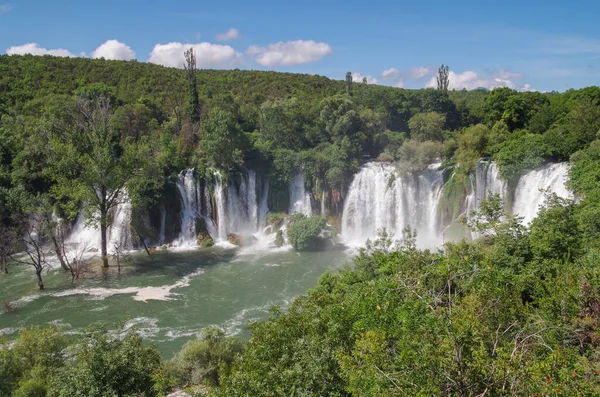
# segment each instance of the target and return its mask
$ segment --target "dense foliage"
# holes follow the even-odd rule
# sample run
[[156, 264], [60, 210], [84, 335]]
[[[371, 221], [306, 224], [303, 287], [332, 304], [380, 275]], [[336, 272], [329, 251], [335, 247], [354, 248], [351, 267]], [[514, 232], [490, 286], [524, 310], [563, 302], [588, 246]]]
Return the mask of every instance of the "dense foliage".
[[[302, 169], [308, 185], [342, 193], [364, 158], [394, 161], [406, 172], [420, 171], [439, 157], [443, 167], [456, 167], [446, 195], [464, 195], [469, 186], [468, 175], [483, 156], [496, 160], [503, 178], [512, 183], [522, 172], [550, 160], [571, 161], [570, 186], [578, 197], [577, 203], [550, 195], [538, 218], [528, 226], [504, 212], [498, 198], [493, 197], [468, 224], [480, 239], [447, 245], [436, 251], [416, 250], [409, 230], [397, 247], [387, 234], [361, 252], [352, 267], [337, 274], [326, 273], [308, 295], [297, 299], [286, 312], [274, 307], [271, 319], [251, 325], [252, 336], [245, 346], [213, 330], [185, 347], [171, 362], [161, 364], [156, 348], [146, 347], [134, 331], [114, 335], [98, 329], [69, 342], [56, 328], [22, 330], [14, 345], [7, 342], [0, 345], [0, 394], [10, 396], [108, 396], [161, 395], [173, 388], [201, 382], [217, 395], [366, 396], [600, 395], [600, 284], [597, 265], [600, 257], [600, 87], [556, 93], [518, 92], [507, 88], [472, 92], [441, 89], [408, 90], [338, 81], [316, 76], [247, 71], [180, 70], [133, 62], [4, 55], [0, 57], [0, 266], [18, 250], [27, 252], [39, 278], [45, 262], [33, 235], [47, 238], [60, 258], [61, 242], [51, 215], [58, 214], [71, 221], [83, 205], [89, 220], [105, 230], [111, 222], [108, 210], [128, 194], [135, 212], [149, 211], [169, 194], [169, 178], [186, 167], [223, 170], [223, 178], [246, 166], [271, 176], [271, 210], [288, 209], [281, 196], [295, 172]], [[323, 218], [297, 218], [287, 233], [296, 249], [311, 249], [325, 225]], [[134, 221], [135, 234], [142, 238], [149, 232]]]

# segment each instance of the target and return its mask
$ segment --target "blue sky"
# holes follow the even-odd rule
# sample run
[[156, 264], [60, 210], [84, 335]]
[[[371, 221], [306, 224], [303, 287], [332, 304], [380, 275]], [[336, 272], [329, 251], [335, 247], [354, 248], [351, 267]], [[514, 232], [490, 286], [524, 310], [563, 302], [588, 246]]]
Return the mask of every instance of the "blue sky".
[[106, 0], [101, 2], [64, 0], [59, 2], [41, 1], [0, 0], [0, 52], [68, 55], [125, 59], [134, 59], [181, 67], [183, 50], [193, 44], [201, 67], [263, 69], [318, 74], [341, 80], [347, 71], [353, 72], [357, 80], [367, 77], [372, 83], [419, 88], [431, 83], [436, 67], [443, 63], [451, 65], [451, 88], [510, 86], [516, 89], [559, 90], [595, 85], [600, 81], [600, 29], [598, 25], [600, 1], [513, 0], [499, 1], [394, 1], [388, 0], [348, 1], [170, 1]]

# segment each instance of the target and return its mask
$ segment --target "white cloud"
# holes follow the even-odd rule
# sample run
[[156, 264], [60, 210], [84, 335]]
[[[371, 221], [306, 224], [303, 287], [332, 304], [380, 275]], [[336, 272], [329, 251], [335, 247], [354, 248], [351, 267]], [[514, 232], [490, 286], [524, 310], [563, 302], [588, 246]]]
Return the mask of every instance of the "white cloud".
[[[517, 85], [511, 80], [493, 76], [489, 78], [479, 76], [473, 71], [466, 71], [462, 73], [456, 73], [453, 71], [449, 71], [449, 89], [454, 89], [458, 90], [465, 89], [470, 90], [481, 87], [489, 89], [492, 89], [500, 87], [506, 87], [516, 89]], [[426, 87], [437, 87], [437, 81], [435, 76], [433, 76], [426, 85]]]
[[6, 54], [11, 55], [23, 55], [27, 54], [36, 55], [50, 55], [64, 57], [68, 57], [85, 56], [85, 54], [76, 55], [65, 49], [48, 49], [41, 47], [36, 43], [29, 43], [19, 46], [11, 46], [6, 50]]
[[435, 73], [435, 69], [431, 67], [427, 67], [421, 66], [420, 67], [411, 69], [411, 77], [414, 79], [420, 79], [427, 76]]
[[220, 33], [215, 36], [215, 40], [222, 41], [232, 40], [237, 39], [240, 37], [239, 31], [238, 30], [234, 28], [230, 28], [227, 32]]
[[358, 83], [362, 83], [364, 78], [366, 78], [368, 84], [377, 84], [378, 80], [374, 77], [370, 75], [364, 76], [362, 75], [358, 72], [354, 72], [352, 75], [352, 81]]
[[403, 80], [399, 80], [395, 85], [394, 83], [394, 87], [400, 88], [404, 88], [405, 86], [405, 84]]
[[131, 60], [136, 58], [135, 52], [127, 45], [116, 40], [108, 40], [100, 46], [91, 54], [93, 58], [104, 58], [110, 60]]
[[12, 9], [12, 8], [11, 4], [5, 3], [4, 4], [0, 4], [0, 15], [6, 13], [10, 12]]
[[494, 73], [493, 77], [497, 78], [510, 80], [511, 79], [519, 79], [524, 77], [524, 75], [520, 73], [512, 72], [502, 69]]
[[214, 44], [205, 42], [194, 44], [187, 44], [175, 42], [165, 44], [157, 44], [152, 51], [148, 60], [149, 63], [156, 63], [164, 66], [182, 68], [184, 63], [184, 52], [190, 48], [194, 49], [197, 67], [206, 68], [231, 68], [239, 66], [243, 60], [243, 55], [227, 45]]
[[526, 92], [537, 92], [537, 90], [533, 88], [532, 88], [530, 84], [524, 84], [522, 88], [521, 87], [521, 91]]
[[270, 44], [266, 47], [250, 46], [246, 52], [249, 56], [254, 56], [257, 63], [264, 66], [288, 66], [319, 61], [321, 59], [332, 52], [331, 46], [322, 42], [316, 42], [312, 40], [297, 40], [295, 41], [281, 42]]
[[385, 80], [393, 80], [398, 79], [401, 75], [400, 71], [393, 67], [388, 69], [387, 69], [382, 72], [382, 78]]

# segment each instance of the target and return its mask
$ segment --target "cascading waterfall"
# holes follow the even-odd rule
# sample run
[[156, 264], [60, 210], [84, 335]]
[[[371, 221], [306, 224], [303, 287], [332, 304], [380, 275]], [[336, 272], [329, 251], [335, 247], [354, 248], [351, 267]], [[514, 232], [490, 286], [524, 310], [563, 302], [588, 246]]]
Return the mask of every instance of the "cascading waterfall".
[[363, 246], [367, 239], [376, 237], [378, 229], [384, 228], [399, 237], [405, 227], [409, 226], [417, 232], [417, 244], [421, 247], [433, 247], [439, 245], [442, 239], [438, 213], [437, 209], [443, 186], [442, 172], [437, 171], [439, 164], [432, 165], [426, 171], [416, 174], [399, 175], [394, 166], [381, 163], [369, 163], [362, 167], [360, 171], [355, 177], [349, 189], [342, 217], [342, 239], [349, 246]]
[[[545, 197], [542, 190], [547, 190], [564, 198], [573, 198], [572, 194], [566, 189], [566, 182], [568, 178], [568, 163], [558, 163], [556, 164], [548, 164], [526, 173], [521, 176], [514, 191], [514, 200], [511, 208], [506, 208], [509, 213], [523, 217], [523, 222], [528, 225], [538, 213], [540, 206], [544, 204]], [[466, 200], [467, 216], [471, 211], [478, 210], [481, 202], [488, 197], [490, 193], [498, 194], [503, 198], [508, 197], [508, 185], [500, 179], [498, 169], [494, 162], [479, 162], [475, 176], [475, 189]]]
[[[107, 231], [107, 249], [109, 253], [114, 253], [117, 247], [121, 250], [130, 250], [134, 248], [133, 239], [131, 234], [132, 206], [126, 191], [120, 199], [118, 204], [109, 211], [112, 218], [112, 222]], [[83, 211], [81, 211], [73, 227], [65, 241], [71, 247], [76, 250], [97, 251], [101, 251], [101, 233], [99, 225], [86, 225], [87, 221]]]
[[297, 212], [301, 213], [307, 216], [312, 216], [312, 210], [310, 193], [306, 192], [304, 176], [301, 171], [297, 171], [293, 177], [289, 185], [289, 208], [288, 212], [291, 214]]
[[[379, 163], [366, 163], [354, 178], [346, 197], [341, 226], [341, 239], [349, 246], [362, 246], [368, 238], [376, 238], [378, 229], [385, 228], [399, 238], [403, 229], [408, 226], [417, 232], [417, 246], [426, 248], [438, 246], [443, 240], [446, 225], [442, 225], [438, 210], [443, 188], [442, 172], [438, 170], [439, 164], [433, 164], [424, 172], [402, 175], [392, 165]], [[181, 171], [177, 183], [182, 202], [181, 219], [181, 233], [174, 242], [175, 247], [196, 247], [197, 232], [196, 225], [199, 216], [205, 220], [206, 228], [215, 241], [226, 241], [229, 233], [245, 236], [253, 235], [263, 242], [269, 240], [263, 233], [266, 224], [268, 189], [268, 179], [261, 180], [253, 170], [242, 171], [236, 183], [233, 179], [226, 185], [223, 176], [217, 172], [213, 175], [213, 189], [196, 177], [194, 169]], [[513, 197], [512, 207], [506, 209], [513, 214], [522, 216], [525, 223], [529, 223], [536, 215], [545, 198], [542, 190], [547, 190], [565, 198], [573, 198], [565, 185], [568, 175], [568, 164], [549, 164], [522, 175], [510, 195], [506, 183], [500, 179], [497, 165], [492, 162], [481, 162], [471, 179], [471, 191], [463, 206], [464, 212], [468, 213], [479, 208], [481, 202], [491, 193], [498, 193], [502, 198]], [[133, 249], [134, 245], [130, 227], [132, 212], [130, 200], [125, 192], [118, 205], [109, 212], [113, 221], [107, 232], [109, 252], [114, 252], [117, 246], [121, 249]], [[85, 217], [81, 212], [66, 241], [71, 247], [76, 243], [78, 248], [100, 250], [101, 244], [100, 230], [96, 227], [87, 227]], [[298, 172], [289, 184], [290, 201], [289, 212], [300, 212], [308, 216], [312, 215], [311, 194], [306, 191], [303, 174]], [[164, 243], [167, 215], [166, 208], [162, 207], [159, 238]], [[324, 204], [325, 190], [321, 198], [321, 214], [325, 212]], [[257, 244], [265, 247], [270, 244]]]
[[174, 243], [175, 246], [192, 246], [196, 245], [196, 219], [200, 216], [201, 210], [201, 206], [197, 190], [196, 181], [194, 175], [194, 168], [181, 172], [178, 177], [177, 186], [182, 200], [181, 223], [181, 231], [179, 237]]
[[269, 187], [268, 182], [259, 181], [255, 172], [251, 170], [242, 173], [239, 186], [232, 182], [227, 186], [224, 185], [222, 176], [217, 171], [214, 175], [214, 197], [216, 213], [215, 215], [217, 220], [213, 238], [222, 241], [226, 240], [229, 233], [233, 233], [244, 236], [251, 235], [263, 230], [266, 223], [268, 189]]
[[161, 220], [159, 234], [159, 243], [164, 244], [166, 239], [166, 227], [167, 211], [165, 206], [163, 206], [161, 212]]
[[559, 163], [557, 164], [550, 164], [541, 168], [531, 171], [525, 174], [520, 178], [515, 191], [515, 195], [512, 213], [523, 217], [523, 223], [528, 224], [534, 219], [538, 212], [540, 207], [544, 204], [545, 196], [541, 190], [547, 190], [563, 198], [573, 198], [573, 194], [567, 190], [566, 185], [568, 178], [568, 163]]
[[500, 179], [497, 165], [493, 162], [485, 162], [483, 161], [478, 163], [474, 177], [471, 175], [471, 193], [467, 196], [465, 206], [467, 217], [472, 211], [476, 211], [479, 209], [481, 201], [485, 200], [490, 194], [499, 194], [501, 198], [506, 198], [506, 191], [507, 187], [506, 182]]
[[[375, 238], [379, 229], [384, 228], [398, 237], [404, 227], [409, 226], [417, 232], [417, 246], [422, 247], [436, 247], [442, 242], [444, 230], [447, 225], [441, 225], [437, 210], [443, 187], [442, 173], [436, 170], [438, 165], [434, 164], [426, 171], [414, 174], [399, 175], [393, 166], [379, 163], [367, 163], [355, 177], [350, 187], [347, 197], [342, 219], [342, 237], [345, 243], [351, 246], [362, 246], [368, 238]], [[523, 223], [529, 223], [536, 215], [545, 198], [542, 190], [547, 190], [565, 198], [572, 198], [572, 194], [564, 186], [568, 176], [568, 164], [560, 164], [549, 164], [522, 175], [515, 188], [512, 208], [506, 208], [511, 214], [523, 216]], [[509, 197], [508, 186], [499, 176], [498, 168], [494, 162], [480, 162], [471, 180], [471, 192], [467, 197], [463, 206], [465, 214], [478, 210], [481, 202], [488, 197], [490, 193], [498, 194], [505, 199]]]

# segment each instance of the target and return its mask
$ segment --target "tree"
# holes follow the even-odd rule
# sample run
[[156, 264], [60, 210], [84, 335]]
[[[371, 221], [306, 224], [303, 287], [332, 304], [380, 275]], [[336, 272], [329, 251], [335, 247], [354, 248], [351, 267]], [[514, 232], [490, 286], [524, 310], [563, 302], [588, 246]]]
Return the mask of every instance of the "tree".
[[141, 336], [134, 329], [128, 331], [121, 337], [112, 336], [106, 330], [94, 330], [86, 334], [84, 338], [76, 345], [70, 355], [71, 360], [60, 370], [50, 383], [48, 393], [48, 397], [64, 397], [80, 395], [91, 397], [120, 396], [142, 396], [152, 397], [156, 396], [153, 386], [152, 374], [160, 365], [160, 352], [154, 347], [143, 347]]
[[22, 227], [16, 230], [20, 237], [21, 244], [24, 248], [25, 256], [15, 255], [11, 255], [11, 259], [15, 262], [33, 267], [38, 281], [37, 283], [40, 290], [44, 290], [44, 285], [42, 277], [43, 271], [51, 266], [47, 259], [48, 252], [46, 250], [44, 243], [41, 239], [43, 235], [40, 225], [43, 223], [43, 216], [39, 213], [33, 212], [29, 217], [25, 216], [17, 223]]
[[449, 66], [442, 64], [438, 70], [438, 74], [436, 78], [437, 82], [437, 86], [438, 90], [447, 91], [449, 86]]
[[226, 337], [224, 332], [217, 328], [212, 327], [203, 330], [200, 338], [187, 342], [179, 352], [174, 357], [171, 363], [173, 364], [173, 371], [181, 386], [192, 384], [201, 384], [205, 385], [218, 386], [220, 382], [219, 372], [231, 365], [237, 355], [243, 352], [244, 346], [241, 340], [235, 337]]
[[78, 204], [82, 205], [87, 219], [93, 226], [99, 226], [101, 233], [101, 253], [104, 268], [108, 268], [107, 230], [112, 223], [111, 210], [128, 198], [134, 196], [136, 192], [127, 190], [127, 186], [137, 179], [153, 178], [153, 153], [148, 144], [149, 137], [145, 136], [136, 141], [132, 136], [122, 140], [112, 127], [112, 119], [113, 115], [110, 89], [101, 83], [79, 89], [76, 98], [76, 105], [72, 123], [65, 124], [53, 131], [49, 147], [51, 160], [47, 173], [56, 182], [51, 191], [55, 199], [60, 202], [66, 201], [67, 205], [62, 206], [73, 219]]
[[348, 96], [352, 96], [352, 87], [353, 81], [352, 74], [349, 70], [346, 74], [345, 80], [346, 82], [346, 92]]
[[210, 166], [216, 167], [229, 172], [234, 166], [242, 163], [243, 159], [243, 150], [245, 147], [245, 137], [242, 132], [238, 123], [236, 122], [231, 113], [219, 109], [215, 109], [210, 112], [208, 120], [204, 123], [203, 134], [201, 145], [203, 152], [207, 159]]
[[437, 141], [441, 141], [443, 137], [442, 131], [446, 118], [445, 116], [436, 112], [430, 112], [426, 113], [419, 113], [413, 116], [408, 122], [411, 133], [411, 138], [418, 141], [425, 141], [430, 140]]
[[196, 123], [200, 121], [200, 105], [197, 87], [196, 66], [196, 60], [193, 48], [189, 48], [184, 54], [185, 59], [184, 68], [186, 72], [186, 77], [188, 85], [188, 96], [187, 113], [193, 123]]

